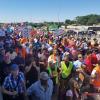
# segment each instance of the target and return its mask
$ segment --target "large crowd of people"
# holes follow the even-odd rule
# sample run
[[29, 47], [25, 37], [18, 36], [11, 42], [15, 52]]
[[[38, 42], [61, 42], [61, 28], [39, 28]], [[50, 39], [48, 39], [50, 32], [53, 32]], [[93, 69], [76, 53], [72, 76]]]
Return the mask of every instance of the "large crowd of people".
[[[4, 30], [1, 32], [5, 32], [5, 35], [0, 37], [0, 91], [2, 98], [1, 100], [52, 100], [97, 100], [95, 95], [95, 99], [92, 95], [88, 95], [86, 94], [93, 93], [99, 93], [100, 91], [100, 44], [98, 39], [90, 37], [79, 37], [73, 34], [73, 35], [58, 36], [54, 36], [52, 33], [48, 32], [48, 34], [42, 33], [44, 34], [38, 35], [32, 35], [26, 36], [22, 35], [22, 30], [20, 29], [24, 26], [18, 25], [13, 25], [13, 28], [9, 28], [7, 24], [6, 27], [1, 26], [0, 30]], [[82, 99], [82, 94], [85, 94], [84, 99]]]

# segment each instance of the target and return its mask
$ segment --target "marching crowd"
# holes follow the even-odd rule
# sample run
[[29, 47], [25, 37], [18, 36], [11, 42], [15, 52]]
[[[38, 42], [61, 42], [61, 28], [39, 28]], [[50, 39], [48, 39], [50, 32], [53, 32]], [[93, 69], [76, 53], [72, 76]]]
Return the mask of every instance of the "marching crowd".
[[[13, 31], [10, 33], [5, 31], [5, 36], [1, 37], [0, 40], [0, 90], [3, 100], [52, 100], [53, 97], [54, 99], [55, 100], [81, 100], [82, 94], [93, 93], [99, 93], [100, 91], [100, 44], [98, 39], [94, 38], [94, 39], [86, 37], [86, 38], [81, 37], [77, 37], [73, 35], [68, 35], [63, 37], [61, 36], [57, 36], [57, 37], [50, 33], [46, 35], [44, 34], [36, 36], [24, 37], [19, 33], [15, 33], [17, 32]], [[85, 96], [84, 100], [97, 100], [91, 96]]]

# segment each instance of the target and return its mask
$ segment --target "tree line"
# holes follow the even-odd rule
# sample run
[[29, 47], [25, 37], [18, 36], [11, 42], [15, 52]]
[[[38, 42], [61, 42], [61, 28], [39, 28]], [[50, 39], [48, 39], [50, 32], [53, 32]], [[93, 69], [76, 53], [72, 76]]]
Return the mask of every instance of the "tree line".
[[38, 27], [47, 26], [48, 27], [52, 25], [57, 25], [59, 27], [62, 25], [66, 25], [64, 26], [71, 25], [96, 25], [100, 24], [100, 15], [94, 14], [91, 14], [83, 16], [78, 16], [74, 19], [73, 20], [67, 19], [66, 18], [65, 22], [51, 22], [37, 23], [30, 23], [30, 25], [32, 25], [34, 27]]
[[[100, 15], [94, 14], [91, 14], [83, 16], [78, 16], [74, 19], [73, 20], [67, 19], [63, 22], [47, 22], [39, 23], [35, 23], [29, 22], [31, 23], [27, 22], [24, 22], [28, 24], [26, 25], [29, 25], [35, 28], [38, 28], [36, 27], [40, 28], [44, 26], [46, 26], [48, 28], [51, 26], [57, 26], [58, 28], [62, 26], [63, 25], [67, 26], [70, 25], [96, 25], [100, 24]], [[2, 24], [4, 23], [0, 23], [0, 27]], [[20, 23], [19, 22], [19, 24], [20, 24]]]
[[73, 24], [80, 25], [95, 25], [100, 24], [100, 15], [92, 14], [84, 16], [78, 16], [73, 20], [66, 19], [65, 22], [65, 24], [69, 25]]

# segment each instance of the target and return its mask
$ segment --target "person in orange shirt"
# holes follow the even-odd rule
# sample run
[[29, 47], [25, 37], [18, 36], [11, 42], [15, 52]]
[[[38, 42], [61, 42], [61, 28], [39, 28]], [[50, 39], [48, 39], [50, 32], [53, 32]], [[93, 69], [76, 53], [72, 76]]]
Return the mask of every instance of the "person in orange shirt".
[[27, 38], [24, 38], [24, 37], [20, 39], [20, 43], [22, 44], [27, 42]]
[[25, 59], [26, 55], [26, 51], [25, 48], [24, 48], [21, 46], [20, 46], [16, 48], [16, 53], [19, 54], [17, 53], [21, 52], [23, 58]]
[[97, 65], [96, 66], [93, 70], [91, 74], [92, 79], [92, 83], [97, 90], [99, 90], [100, 93], [100, 60], [99, 60]]

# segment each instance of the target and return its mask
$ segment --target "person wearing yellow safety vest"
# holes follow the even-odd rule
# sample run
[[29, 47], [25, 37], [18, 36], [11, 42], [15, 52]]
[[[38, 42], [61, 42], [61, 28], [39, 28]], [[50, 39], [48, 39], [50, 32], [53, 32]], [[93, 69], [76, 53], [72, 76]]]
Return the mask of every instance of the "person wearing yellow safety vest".
[[69, 55], [65, 55], [63, 59], [63, 61], [61, 61], [61, 66], [60, 71], [61, 69], [60, 76], [60, 80], [59, 93], [59, 100], [63, 100], [64, 95], [68, 84], [69, 79], [72, 77], [73, 68], [73, 64], [70, 60], [69, 62]]
[[93, 70], [91, 74], [92, 79], [92, 83], [96, 89], [96, 91], [97, 89], [99, 93], [100, 91], [100, 60], [99, 60], [97, 65], [96, 66]]
[[59, 70], [55, 63], [54, 64], [51, 60], [48, 65], [47, 71], [53, 82], [54, 90], [53, 88], [55, 94], [56, 93], [57, 95], [58, 90], [57, 92], [58, 88], [58, 76]]

